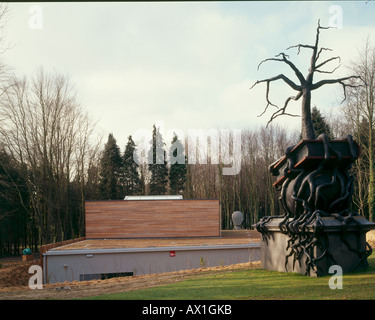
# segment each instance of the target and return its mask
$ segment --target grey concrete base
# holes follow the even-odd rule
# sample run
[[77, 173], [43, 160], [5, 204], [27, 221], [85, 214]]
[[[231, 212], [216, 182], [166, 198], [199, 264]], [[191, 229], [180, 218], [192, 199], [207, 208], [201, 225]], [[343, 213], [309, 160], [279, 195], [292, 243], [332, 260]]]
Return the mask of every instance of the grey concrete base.
[[[318, 246], [314, 246], [312, 258], [316, 259], [315, 263], [316, 268], [308, 268], [306, 263], [307, 259], [307, 254], [302, 254], [299, 260], [295, 260], [293, 255], [289, 256], [292, 251], [288, 247], [289, 236], [281, 232], [278, 226], [282, 219], [280, 218], [273, 219], [265, 225], [269, 235], [264, 237], [261, 244], [261, 264], [264, 269], [283, 272], [294, 272], [304, 274], [311, 276], [323, 276], [329, 274], [329, 268], [333, 265], [339, 265], [345, 273], [364, 270], [367, 268], [368, 264], [365, 251], [369, 249], [366, 245], [366, 232], [375, 228], [375, 224], [366, 220], [364, 217], [355, 217], [357, 223], [351, 223], [344, 227], [341, 222], [334, 218], [322, 218], [323, 226], [320, 233], [316, 234], [316, 238], [324, 247], [326, 251], [322, 258], [318, 259], [317, 258], [322, 256], [323, 251]], [[312, 236], [313, 229], [309, 231]]]

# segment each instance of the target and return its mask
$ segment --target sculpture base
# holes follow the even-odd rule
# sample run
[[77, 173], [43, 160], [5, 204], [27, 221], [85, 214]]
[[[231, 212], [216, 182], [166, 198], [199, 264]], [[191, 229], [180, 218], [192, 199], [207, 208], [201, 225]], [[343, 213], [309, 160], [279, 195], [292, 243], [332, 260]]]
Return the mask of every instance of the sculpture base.
[[[305, 229], [303, 233], [299, 234], [297, 238], [301, 242], [310, 243], [309, 252], [303, 246], [298, 249], [298, 242], [295, 237], [292, 241], [290, 235], [280, 230], [279, 223], [284, 219], [280, 218], [273, 218], [263, 225], [264, 230], [261, 247], [261, 264], [263, 269], [282, 272], [294, 272], [316, 277], [322, 276], [330, 274], [328, 269], [333, 265], [339, 265], [342, 269], [343, 273], [348, 273], [356, 271], [364, 271], [368, 266], [367, 257], [372, 251], [366, 241], [366, 233], [370, 230], [375, 228], [375, 223], [370, 222], [363, 217], [357, 215], [355, 222], [351, 222], [345, 225], [340, 221], [333, 217], [328, 217], [320, 219], [322, 223], [318, 231], [312, 226]], [[305, 242], [307, 238], [311, 242]]]

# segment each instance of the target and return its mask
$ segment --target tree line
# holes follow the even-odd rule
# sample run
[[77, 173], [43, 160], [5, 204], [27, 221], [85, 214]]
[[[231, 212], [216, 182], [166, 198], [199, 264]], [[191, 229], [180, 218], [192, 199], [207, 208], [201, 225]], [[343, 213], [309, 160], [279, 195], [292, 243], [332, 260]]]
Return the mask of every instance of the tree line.
[[168, 167], [167, 162], [167, 152], [165, 149], [165, 144], [158, 128], [154, 124], [151, 145], [152, 146], [148, 151], [148, 163], [140, 163], [135, 143], [130, 135], [122, 155], [113, 133], [109, 134], [98, 164], [98, 174], [96, 183], [92, 181], [94, 186], [97, 185], [96, 192], [89, 195], [90, 197], [103, 200], [109, 200], [124, 199], [125, 196], [138, 195], [148, 195], [183, 194], [185, 186], [187, 171], [187, 166], [182, 142], [174, 135], [169, 152], [169, 157], [176, 158], [178, 153], [182, 153], [183, 162], [177, 161], [172, 162]]

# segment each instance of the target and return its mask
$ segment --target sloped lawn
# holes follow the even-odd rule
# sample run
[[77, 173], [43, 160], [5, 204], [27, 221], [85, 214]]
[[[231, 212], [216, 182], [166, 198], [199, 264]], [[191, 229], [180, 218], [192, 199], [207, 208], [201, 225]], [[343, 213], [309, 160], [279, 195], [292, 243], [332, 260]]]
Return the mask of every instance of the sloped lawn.
[[350, 299], [350, 300], [367, 299], [375, 299], [375, 253], [369, 257], [369, 268], [366, 272], [348, 274], [343, 276], [343, 288], [334, 290], [329, 287], [330, 276], [314, 278], [292, 273], [283, 273], [259, 269], [235, 271], [230, 273], [215, 273], [210, 275], [198, 276], [172, 284], [151, 288], [119, 293], [91, 297], [85, 299], [136, 300], [237, 300], [251, 299], [272, 300], [276, 299], [297, 300]]

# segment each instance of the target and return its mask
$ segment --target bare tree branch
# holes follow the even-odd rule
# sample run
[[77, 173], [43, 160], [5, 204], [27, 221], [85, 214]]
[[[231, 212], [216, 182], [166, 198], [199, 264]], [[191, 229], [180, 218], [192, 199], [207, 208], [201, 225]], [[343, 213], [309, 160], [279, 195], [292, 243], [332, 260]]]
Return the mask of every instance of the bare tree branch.
[[318, 19], [318, 26], [316, 30], [316, 37], [315, 44], [311, 61], [311, 71], [312, 73], [316, 70], [315, 65], [319, 57], [321, 52], [324, 50], [331, 50], [327, 48], [322, 48], [318, 51], [319, 38], [321, 29], [324, 30], [332, 28], [330, 27], [322, 27], [320, 24], [320, 19]]
[[[279, 54], [274, 57], [276, 58], [269, 58], [262, 61], [258, 66], [258, 71], [259, 69], [259, 67], [265, 62], [270, 61], [274, 61], [283, 62], [289, 65], [290, 67], [294, 72], [302, 85], [304, 85], [305, 81], [305, 80], [302, 74], [299, 70], [291, 61], [286, 58], [289, 57], [289, 56], [284, 53], [279, 53]], [[279, 56], [282, 56], [282, 59], [278, 59]], [[292, 88], [295, 90], [300, 90], [298, 89]]]
[[276, 61], [283, 62], [283, 60], [281, 59], [271, 58], [267, 58], [269, 59], [266, 59], [260, 62], [257, 68], [259, 71], [260, 66], [265, 62], [270, 61]]
[[[302, 95], [301, 87], [297, 85], [287, 77], [285, 75], [281, 74], [277, 76], [272, 78], [262, 80], [258, 80], [250, 89], [251, 89], [260, 83], [265, 82], [267, 83], [266, 92], [266, 98], [267, 104], [265, 108], [261, 114], [258, 117], [262, 116], [268, 109], [270, 105], [271, 106], [275, 107], [279, 110], [274, 113], [282, 112], [282, 114], [288, 115], [285, 112], [286, 107], [290, 99], [294, 97], [290, 97], [287, 101], [282, 109], [279, 109], [279, 107], [271, 102], [269, 98], [269, 88], [270, 82], [275, 81], [282, 79], [285, 82], [291, 87], [300, 92], [298, 94], [295, 98], [298, 97], [297, 101]], [[273, 120], [275, 117], [271, 118], [269, 122]], [[289, 115], [291, 116], [296, 116], [294, 115]]]
[[302, 87], [305, 83], [306, 82], [304, 77], [298, 68], [290, 61], [285, 57], [289, 57], [283, 53], [280, 53], [278, 56], [282, 55], [283, 59], [284, 62], [290, 66], [290, 67], [295, 73], [300, 82], [300, 83]]
[[301, 86], [300, 86], [296, 84], [291, 80], [283, 74], [279, 74], [279, 75], [268, 79], [260, 80], [256, 81], [252, 87], [249, 89], [251, 89], [256, 85], [260, 83], [266, 82], [270, 83], [268, 82], [276, 81], [281, 79], [296, 91], [300, 91], [302, 89]]
[[353, 88], [357, 88], [363, 85], [359, 84], [355, 84], [345, 83], [344, 81], [352, 79], [359, 79], [363, 81], [364, 82], [360, 76], [350, 76], [348, 77], [341, 78], [339, 79], [331, 79], [323, 80], [315, 84], [312, 89], [313, 90], [322, 86], [326, 84], [333, 84], [338, 83], [342, 85], [344, 94], [344, 99], [340, 102], [342, 103], [346, 100], [347, 96], [346, 95], [346, 88], [348, 87]]
[[323, 47], [321, 48], [320, 49], [318, 53], [317, 52], [316, 61], [315, 59], [316, 63], [318, 59], [319, 59], [320, 55], [321, 54], [323, 50], [330, 51], [334, 51], [332, 49]]
[[339, 59], [340, 64], [341, 63], [341, 59], [338, 55], [337, 57], [333, 57], [329, 59], [328, 59], [316, 66], [315, 67], [315, 71], [319, 68], [326, 64], [327, 63], [334, 60]]
[[[319, 50], [319, 42], [320, 30], [330, 29], [332, 27], [322, 27], [320, 24], [320, 20], [318, 20], [318, 25], [316, 29], [315, 45], [299, 44], [288, 47], [287, 50], [294, 48], [297, 48], [297, 54], [299, 54], [302, 49], [309, 49], [313, 50], [311, 58], [311, 65], [305, 78], [298, 68], [289, 60], [289, 56], [284, 53], [280, 53], [273, 58], [265, 59], [258, 65], [258, 69], [264, 62], [271, 61], [284, 62], [293, 70], [299, 81], [299, 84], [294, 82], [283, 74], [263, 80], [258, 80], [251, 88], [260, 83], [265, 82], [267, 83], [266, 97], [267, 105], [261, 115], [262, 115], [268, 110], [269, 106], [273, 106], [279, 109], [273, 113], [268, 123], [272, 122], [276, 118], [282, 115], [297, 116], [285, 112], [291, 99], [296, 101], [303, 97], [302, 102], [302, 129], [303, 139], [315, 139], [315, 135], [313, 130], [313, 126], [311, 116], [311, 92], [327, 84], [340, 84], [343, 86], [345, 98], [346, 100], [346, 93], [345, 91], [347, 87], [358, 87], [354, 84], [347, 83], [344, 81], [357, 79], [360, 77], [352, 76], [335, 79], [328, 79], [320, 81], [314, 84], [313, 79], [315, 72], [327, 74], [333, 74], [340, 66], [340, 64], [334, 68], [331, 71], [327, 70], [319, 70], [324, 66], [330, 62], [338, 60], [339, 64], [341, 60], [339, 56], [329, 58], [322, 62], [317, 64], [318, 59], [323, 51], [332, 51], [332, 49], [325, 47], [321, 47]], [[298, 92], [298, 95], [287, 98], [282, 108], [279, 108], [270, 102], [269, 95], [269, 88], [270, 82], [282, 79], [290, 87]]]
[[267, 126], [276, 118], [282, 115], [285, 115], [293, 117], [299, 117], [299, 115], [295, 115], [288, 113], [285, 112], [290, 100], [294, 100], [297, 101], [303, 96], [302, 91], [295, 96], [288, 97], [284, 104], [284, 107], [278, 110], [272, 114], [270, 119], [267, 124]]
[[269, 80], [267, 83], [266, 92], [266, 98], [267, 104], [264, 110], [261, 115], [258, 116], [260, 116], [264, 114], [267, 110], [270, 105], [276, 107], [278, 110], [278, 106], [277, 106], [270, 102], [269, 97], [269, 82], [270, 84]]
[[297, 56], [298, 55], [299, 55], [301, 47], [304, 48], [315, 49], [315, 47], [310, 45], [296, 44], [298, 45], [295, 45], [291, 46], [286, 49], [287, 50], [294, 48], [298, 48]]
[[325, 30], [335, 28], [337, 27], [329, 27], [331, 26], [327, 27], [324, 27], [320, 25], [320, 19], [318, 19], [318, 31], [320, 29]]
[[316, 72], [330, 74], [334, 73], [339, 67], [340, 69], [341, 64], [336, 67], [331, 71], [316, 70], [314, 71]]
[[356, 85], [346, 84], [342, 81], [344, 81], [352, 79], [358, 79], [362, 80], [360, 76], [347, 76], [349, 77], [345, 77], [337, 79], [328, 79], [322, 80], [318, 82], [312, 86], [311, 90], [315, 90], [319, 88], [324, 85], [329, 84], [334, 84], [339, 83], [345, 86], [352, 87], [357, 87], [361, 85]]

